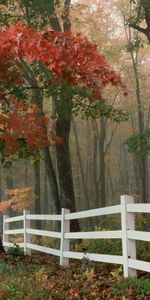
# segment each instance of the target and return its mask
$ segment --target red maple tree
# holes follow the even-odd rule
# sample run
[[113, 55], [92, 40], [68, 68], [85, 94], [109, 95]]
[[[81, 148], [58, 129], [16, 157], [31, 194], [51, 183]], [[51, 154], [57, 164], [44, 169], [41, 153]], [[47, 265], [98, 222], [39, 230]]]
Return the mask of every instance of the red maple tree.
[[[91, 100], [101, 100], [101, 92], [102, 88], [109, 84], [123, 88], [125, 96], [127, 92], [119, 74], [112, 70], [102, 55], [100, 55], [96, 45], [93, 44], [80, 34], [73, 35], [70, 31], [66, 32], [57, 32], [49, 30], [42, 31], [27, 27], [22, 23], [18, 23], [12, 26], [1, 27], [0, 32], [0, 81], [6, 83], [11, 83], [15, 85], [23, 85], [23, 70], [22, 63], [24, 60], [27, 64], [31, 65], [37, 62], [42, 63], [47, 67], [52, 76], [51, 83], [67, 83], [73, 86], [80, 86], [85, 88], [91, 92]], [[19, 101], [10, 95], [7, 89], [3, 88], [0, 92], [1, 113], [0, 120], [0, 141], [2, 144], [1, 150], [5, 154], [11, 154], [21, 147], [20, 139], [24, 139], [31, 150], [43, 148], [48, 142], [45, 128], [47, 125], [48, 120], [40, 113], [40, 109], [34, 104], [30, 103], [26, 103], [20, 99]], [[52, 138], [56, 143], [61, 141], [52, 134]]]

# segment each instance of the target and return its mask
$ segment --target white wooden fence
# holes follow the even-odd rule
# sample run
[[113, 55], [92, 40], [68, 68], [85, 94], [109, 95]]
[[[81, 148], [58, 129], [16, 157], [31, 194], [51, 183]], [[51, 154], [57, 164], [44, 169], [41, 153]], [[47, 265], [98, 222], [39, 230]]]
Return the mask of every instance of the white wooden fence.
[[[3, 245], [7, 248], [12, 246], [13, 244], [9, 242], [9, 235], [24, 234], [24, 242], [17, 244], [24, 249], [24, 253], [30, 255], [31, 250], [35, 250], [50, 254], [55, 255], [60, 257], [60, 265], [64, 266], [68, 266], [70, 258], [83, 260], [81, 259], [86, 258], [92, 261], [119, 264], [123, 266], [124, 277], [132, 277], [137, 275], [137, 270], [140, 270], [150, 272], [150, 262], [141, 261], [136, 259], [136, 240], [145, 241], [150, 242], [150, 232], [136, 231], [134, 221], [135, 213], [150, 213], [150, 204], [135, 204], [132, 196], [123, 195], [119, 205], [112, 206], [104, 208], [100, 208], [78, 212], [72, 213], [67, 209], [62, 209], [61, 215], [31, 215], [29, 211], [24, 211], [24, 214], [20, 216], [9, 218], [9, 215], [4, 215], [3, 222]], [[122, 239], [122, 255], [109, 255], [69, 251], [69, 241], [75, 239]], [[70, 220], [94, 217], [108, 215], [112, 214], [121, 214], [121, 230], [109, 231], [70, 232]], [[30, 220], [46, 220], [61, 221], [61, 232], [48, 231], [32, 229], [30, 225]], [[60, 246], [59, 250], [31, 243], [30, 239], [31, 235], [37, 235], [57, 238], [61, 240]], [[12, 222], [16, 222], [21, 220], [23, 223], [23, 229], [16, 229], [10, 230], [8, 225]]]

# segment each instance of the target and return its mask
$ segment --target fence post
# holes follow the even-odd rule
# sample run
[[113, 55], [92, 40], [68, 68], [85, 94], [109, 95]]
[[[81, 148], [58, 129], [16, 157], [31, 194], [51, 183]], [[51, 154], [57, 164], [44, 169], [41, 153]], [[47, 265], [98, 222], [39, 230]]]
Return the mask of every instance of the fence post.
[[69, 259], [64, 257], [63, 254], [64, 251], [69, 251], [69, 239], [65, 239], [64, 236], [65, 233], [68, 232], [66, 233], [70, 232], [70, 220], [65, 220], [65, 215], [71, 212], [70, 211], [69, 209], [62, 208], [62, 212], [61, 214], [62, 218], [61, 223], [61, 237], [60, 254], [60, 264], [61, 266], [65, 266], [65, 267], [69, 265]]
[[124, 277], [137, 277], [137, 271], [134, 269], [128, 267], [128, 260], [129, 258], [136, 259], [136, 244], [135, 240], [128, 239], [127, 234], [128, 230], [134, 230], [135, 228], [135, 226], [134, 213], [128, 213], [127, 210], [127, 205], [130, 204], [134, 203], [134, 198], [131, 196], [126, 195], [122, 195], [121, 198], [121, 216], [122, 236], [122, 242], [123, 262], [123, 267]]
[[6, 251], [8, 251], [6, 250], [10, 247], [6, 246], [5, 247], [5, 243], [8, 243], [9, 241], [9, 235], [4, 232], [7, 230], [9, 230], [9, 223], [6, 223], [6, 221], [9, 217], [9, 215], [3, 215], [3, 245]]
[[30, 214], [30, 211], [26, 210], [25, 209], [23, 213], [24, 217], [23, 225], [24, 227], [24, 255], [31, 255], [31, 251], [28, 247], [27, 249], [27, 243], [30, 243], [30, 234], [27, 233], [27, 229], [30, 228], [30, 220], [29, 220], [25, 217]]

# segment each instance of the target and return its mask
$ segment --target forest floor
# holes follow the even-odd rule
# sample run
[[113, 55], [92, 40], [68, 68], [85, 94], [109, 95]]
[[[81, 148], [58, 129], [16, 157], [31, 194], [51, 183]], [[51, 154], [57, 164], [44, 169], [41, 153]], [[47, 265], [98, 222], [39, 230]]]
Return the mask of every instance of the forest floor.
[[80, 300], [78, 299], [100, 300], [150, 300], [150, 274], [140, 273], [138, 279], [124, 279], [121, 275], [121, 269], [117, 266], [113, 270], [111, 265], [97, 264], [90, 266], [88, 262], [76, 261], [70, 261], [70, 266], [67, 268], [60, 267], [58, 259], [49, 255], [43, 254], [34, 254], [31, 256], [16, 256], [5, 254], [0, 254], [0, 300], [70, 300]]

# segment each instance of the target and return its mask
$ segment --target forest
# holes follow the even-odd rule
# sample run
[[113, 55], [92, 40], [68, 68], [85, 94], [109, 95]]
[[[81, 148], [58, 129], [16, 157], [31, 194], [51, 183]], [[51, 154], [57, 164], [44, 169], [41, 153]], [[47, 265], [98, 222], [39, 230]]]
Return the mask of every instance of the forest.
[[[0, 178], [0, 233], [2, 234], [3, 213], [7, 213], [12, 217], [22, 213], [26, 209], [35, 214], [60, 214], [62, 207], [74, 212], [104, 207], [120, 204], [120, 195], [133, 195], [135, 203], [150, 203], [150, 87], [149, 83], [150, 71], [150, 5], [149, 0], [42, 0], [0, 0]], [[93, 218], [91, 223], [87, 221], [81, 222], [75, 220], [71, 222], [71, 231], [76, 232], [86, 228], [91, 230], [97, 226], [116, 228], [118, 220], [113, 219], [112, 225], [108, 218], [97, 221]], [[150, 221], [147, 215], [142, 215], [138, 222], [142, 228], [149, 228]], [[36, 221], [34, 225], [37, 229], [47, 228], [47, 222]], [[83, 299], [107, 299], [103, 298], [80, 298]], [[71, 297], [58, 299], [76, 299]], [[57, 297], [47, 298], [42, 299], [57, 299]], [[31, 298], [17, 298], [27, 300]], [[111, 298], [115, 299], [127, 299], [125, 298]], [[140, 253], [145, 250], [140, 248]], [[45, 244], [49, 242], [42, 240]]]
[[[20, 197], [20, 210], [28, 206], [36, 213], [57, 213], [63, 207], [76, 211], [106, 206], [118, 203], [120, 195], [125, 194], [133, 195], [137, 202], [149, 203], [150, 184], [149, 171], [150, 131], [149, 74], [149, 34], [150, 12], [149, 7], [129, 1], [110, 1], [106, 3], [102, 1], [72, 1], [51, 1], [51, 5], [46, 1], [31, 1], [1, 1], [1, 28], [8, 28], [7, 35], [1, 31], [1, 104], [1, 133], [0, 200], [4, 201], [14, 197]], [[52, 75], [45, 65], [46, 57], [38, 58], [39, 53], [30, 53], [34, 44], [34, 33], [36, 41], [36, 31], [45, 30], [45, 36], [50, 29], [58, 32], [58, 36], [64, 35], [71, 30], [74, 36], [80, 32], [82, 36], [77, 36], [77, 41], [71, 39], [67, 56], [71, 53], [70, 61], [65, 58], [65, 46], [62, 50], [62, 61], [50, 61], [54, 70], [64, 64], [69, 64], [74, 59], [74, 63], [70, 67], [67, 74], [61, 74], [60, 82], [53, 82]], [[22, 122], [31, 123], [30, 127], [26, 128], [26, 135], [32, 134], [26, 139], [16, 130], [19, 125], [19, 117], [14, 114], [8, 125], [4, 119], [8, 114], [8, 108], [6, 104], [9, 97], [11, 102], [13, 97], [19, 109], [22, 100], [24, 105], [35, 105], [41, 112], [46, 128], [46, 137], [39, 124], [33, 124], [32, 115], [27, 114]], [[20, 57], [8, 58], [14, 50], [9, 40], [14, 39], [15, 31], [24, 31], [23, 26], [33, 28], [33, 32], [24, 32], [24, 39], [30, 39], [30, 49]], [[104, 73], [108, 63], [110, 69], [103, 79], [99, 73], [99, 83], [95, 69], [99, 64], [104, 64]], [[4, 140], [3, 126], [10, 126], [16, 134], [16, 139], [20, 138], [20, 149], [16, 149], [14, 134], [7, 132]], [[78, 56], [71, 51], [81, 42], [81, 46], [78, 50]], [[81, 64], [85, 55], [89, 56], [87, 62], [88, 66]], [[28, 106], [22, 110], [30, 110]], [[93, 48], [96, 43], [97, 51]], [[89, 76], [93, 71], [93, 78]], [[35, 142], [30, 145], [31, 139]], [[147, 26], [147, 31], [142, 28]], [[21, 47], [27, 47], [26, 43]], [[88, 54], [86, 47], [90, 49]], [[79, 69], [75, 68], [79, 63]], [[52, 38], [57, 39], [57, 35]]]

